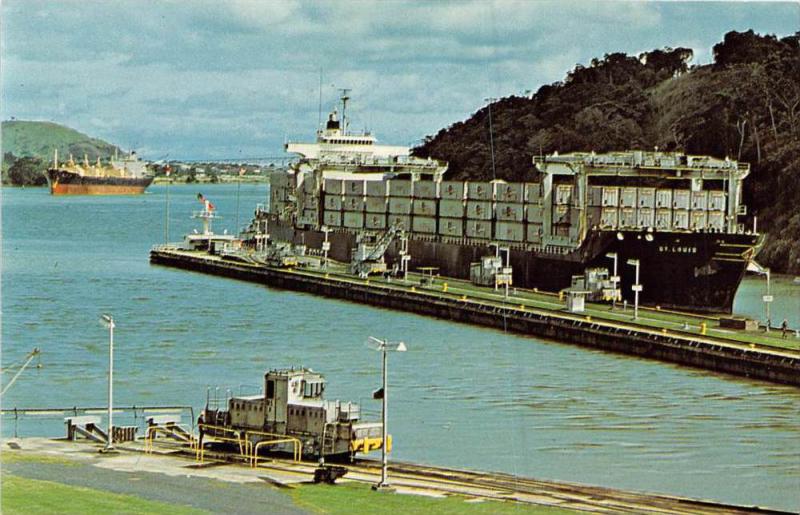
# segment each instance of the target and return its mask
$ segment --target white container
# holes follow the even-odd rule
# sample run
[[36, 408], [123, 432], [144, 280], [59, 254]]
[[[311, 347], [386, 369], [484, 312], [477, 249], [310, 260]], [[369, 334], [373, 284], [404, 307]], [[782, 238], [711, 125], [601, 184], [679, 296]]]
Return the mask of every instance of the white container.
[[326, 194], [340, 195], [344, 195], [344, 181], [340, 179], [332, 179], [328, 178], [324, 180], [324, 190]]
[[525, 202], [533, 204], [538, 203], [542, 198], [542, 188], [541, 183], [524, 183], [525, 195]]
[[638, 207], [641, 208], [653, 209], [655, 206], [655, 188], [638, 188]]
[[537, 205], [531, 205], [526, 205], [527, 217], [527, 222], [538, 224], [542, 224], [544, 220], [544, 207]]
[[467, 198], [471, 200], [493, 200], [494, 196], [494, 183], [488, 182], [467, 182]]
[[645, 228], [653, 227], [654, 225], [655, 214], [653, 209], [647, 208], [639, 208], [636, 213], [637, 221], [637, 227], [644, 229]]
[[436, 218], [432, 217], [414, 216], [412, 220], [412, 226], [413, 232], [433, 234], [437, 233], [436, 232]]
[[512, 183], [498, 182], [495, 187], [496, 193], [496, 199], [503, 202], [518, 203], [524, 202], [525, 198], [524, 194], [525, 190], [523, 183]]
[[414, 197], [422, 199], [436, 199], [438, 196], [438, 189], [439, 183], [432, 181], [425, 180], [415, 182], [413, 188]]
[[366, 195], [369, 197], [383, 197], [387, 196], [388, 190], [388, 182], [383, 180], [369, 180], [365, 181], [366, 185]]
[[367, 229], [386, 229], [386, 221], [387, 219], [385, 214], [367, 213], [365, 216], [365, 225]]
[[338, 195], [330, 194], [326, 194], [324, 198], [324, 206], [325, 210], [336, 211], [341, 211], [343, 206], [343, 197]]
[[602, 207], [619, 207], [619, 187], [603, 187], [602, 196]]
[[526, 232], [526, 238], [528, 242], [535, 243], [541, 243], [543, 234], [543, 226], [540, 224], [528, 224]]
[[474, 220], [467, 220], [466, 225], [466, 233], [467, 237], [479, 239], [492, 239], [492, 224], [490, 221]]
[[342, 227], [342, 213], [338, 211], [324, 211], [323, 219], [324, 225], [332, 227]]
[[524, 219], [525, 210], [524, 209], [524, 204], [503, 202], [498, 202], [496, 206], [496, 219], [499, 221], [522, 222]]
[[690, 198], [691, 193], [690, 190], [673, 190], [673, 200], [672, 205], [673, 209], [689, 210]]
[[466, 183], [461, 181], [442, 181], [439, 190], [441, 199], [462, 200], [465, 198], [466, 187]]
[[422, 199], [416, 198], [413, 202], [413, 214], [416, 215], [430, 216], [435, 217], [436, 215], [436, 200]]
[[655, 206], [658, 209], [672, 209], [672, 190], [666, 189], [659, 189], [656, 191]]
[[603, 208], [601, 215], [601, 227], [609, 229], [616, 229], [618, 226], [618, 210], [615, 208]]
[[557, 205], [568, 205], [572, 202], [573, 189], [573, 185], [560, 184], [555, 186], [555, 196], [556, 194], [555, 203]]
[[412, 206], [413, 202], [411, 198], [405, 197], [389, 197], [389, 212], [393, 214], [397, 214], [408, 215], [412, 212]]
[[673, 229], [686, 230], [689, 228], [689, 211], [685, 209], [677, 209], [673, 211]]
[[348, 179], [344, 181], [345, 195], [356, 196], [363, 196], [365, 193], [365, 180], [354, 180]]
[[523, 241], [525, 237], [525, 227], [523, 223], [509, 222], [502, 222], [498, 221], [495, 225], [495, 238], [499, 240], [519, 242]]
[[388, 205], [386, 197], [369, 197], [369, 195], [366, 199], [366, 211], [370, 213], [386, 213]]
[[633, 187], [625, 187], [621, 189], [620, 202], [620, 208], [635, 208], [637, 199], [637, 188]]
[[465, 204], [463, 200], [443, 199], [439, 201], [439, 214], [441, 217], [456, 218], [464, 217], [465, 213]]
[[464, 233], [464, 223], [462, 219], [458, 218], [439, 218], [438, 223], [438, 232], [442, 235], [454, 237], [462, 237]]
[[360, 212], [344, 212], [343, 217], [343, 223], [344, 227], [357, 229], [364, 227], [364, 213]]
[[405, 230], [411, 230], [411, 217], [407, 215], [394, 214], [390, 213], [387, 217], [387, 226], [391, 227], [396, 225]]
[[365, 202], [363, 197], [359, 196], [353, 196], [345, 195], [343, 202], [343, 211], [359, 212], [363, 212], [365, 208]]
[[491, 220], [493, 216], [492, 203], [488, 201], [468, 200], [466, 204], [467, 214], [467, 218], [478, 220]]
[[691, 198], [691, 208], [694, 212], [694, 210], [706, 210], [708, 202], [708, 192], [704, 190], [699, 191], [693, 191]]
[[412, 181], [408, 180], [399, 180], [395, 179], [389, 181], [389, 195], [393, 197], [404, 197], [411, 198], [413, 189]]
[[661, 230], [670, 230], [672, 227], [672, 209], [657, 209], [655, 217], [655, 225], [656, 229]]

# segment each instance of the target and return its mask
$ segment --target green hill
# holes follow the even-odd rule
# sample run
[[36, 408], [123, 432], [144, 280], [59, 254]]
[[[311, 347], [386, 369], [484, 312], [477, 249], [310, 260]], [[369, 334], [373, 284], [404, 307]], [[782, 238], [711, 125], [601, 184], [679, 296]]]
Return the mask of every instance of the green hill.
[[73, 129], [51, 122], [27, 121], [2, 121], [2, 148], [3, 154], [9, 153], [17, 158], [24, 157], [34, 157], [47, 161], [52, 161], [54, 150], [58, 148], [59, 156], [66, 159], [70, 153], [77, 159], [82, 158], [86, 154], [90, 160], [103, 159], [113, 156], [114, 152], [120, 150], [116, 146], [102, 140], [90, 137]]
[[104, 160], [112, 157], [119, 148], [105, 141], [90, 137], [73, 129], [51, 122], [29, 121], [14, 121], [2, 121], [2, 180], [3, 184], [39, 186], [46, 184], [44, 173], [53, 159], [55, 149], [58, 149], [60, 160], [66, 160], [72, 154], [76, 160], [82, 159], [85, 154], [90, 161], [95, 161], [98, 157]]
[[[532, 179], [531, 156], [552, 152], [597, 151], [658, 148], [737, 159], [751, 163], [751, 175], [745, 182], [744, 200], [751, 216], [758, 216], [758, 227], [769, 235], [758, 261], [776, 271], [800, 274], [800, 183], [796, 177], [800, 166], [800, 33], [780, 39], [748, 32], [730, 32], [713, 48], [714, 64], [689, 68], [692, 51], [684, 48], [656, 50], [632, 57], [622, 53], [608, 54], [586, 66], [577, 65], [562, 82], [542, 86], [532, 98], [507, 97], [490, 105], [497, 178], [515, 181]], [[448, 178], [485, 180], [493, 178], [489, 133], [489, 107], [485, 107], [464, 121], [456, 123], [425, 140], [413, 153], [449, 161]]]

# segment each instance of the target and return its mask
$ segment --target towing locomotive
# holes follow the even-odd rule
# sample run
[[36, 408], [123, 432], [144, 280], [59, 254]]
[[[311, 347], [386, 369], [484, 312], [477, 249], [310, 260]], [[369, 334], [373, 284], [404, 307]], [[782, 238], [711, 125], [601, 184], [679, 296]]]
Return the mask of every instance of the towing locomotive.
[[[257, 395], [229, 397], [226, 409], [212, 408], [207, 404], [203, 412], [205, 434], [225, 438], [235, 433], [238, 438], [246, 438], [254, 448], [261, 442], [278, 452], [293, 452], [293, 446], [299, 442], [302, 456], [325, 458], [353, 458], [356, 453], [366, 453], [382, 448], [382, 424], [378, 422], [362, 422], [360, 407], [357, 403], [325, 400], [324, 393], [326, 382], [323, 375], [307, 368], [293, 369], [273, 369], [265, 373], [263, 393]], [[387, 452], [391, 447], [391, 439], [387, 436]]]

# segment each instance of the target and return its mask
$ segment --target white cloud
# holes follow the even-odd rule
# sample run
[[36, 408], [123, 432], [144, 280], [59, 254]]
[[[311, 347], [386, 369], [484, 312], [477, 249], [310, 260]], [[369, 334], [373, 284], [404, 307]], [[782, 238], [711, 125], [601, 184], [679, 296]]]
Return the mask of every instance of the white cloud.
[[617, 50], [632, 53], [664, 46], [689, 46], [707, 51], [742, 14], [775, 10], [773, 32], [786, 33], [792, 30], [780, 4], [740, 5], [731, 10], [731, 4], [667, 4], [644, 2], [524, 1], [312, 1], [200, 0], [143, 3], [135, 0], [66, 2], [7, 0], [2, 3], [2, 116], [54, 120], [123, 145], [136, 145], [155, 156], [220, 157], [247, 149], [265, 154], [279, 153], [285, 135], [312, 137], [317, 117], [319, 68], [324, 70], [324, 110], [335, 102], [337, 87], [352, 87], [354, 127], [371, 126], [382, 140], [408, 143], [468, 116], [482, 105], [484, 98], [518, 94], [561, 79], [575, 65]]

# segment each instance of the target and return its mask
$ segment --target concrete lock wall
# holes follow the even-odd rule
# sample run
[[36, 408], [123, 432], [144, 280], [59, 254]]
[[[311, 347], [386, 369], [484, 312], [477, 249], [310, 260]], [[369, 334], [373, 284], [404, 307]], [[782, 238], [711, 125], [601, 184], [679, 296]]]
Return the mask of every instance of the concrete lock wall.
[[754, 378], [800, 386], [800, 359], [757, 349], [731, 347], [676, 334], [666, 334], [650, 330], [642, 330], [611, 324], [594, 322], [581, 317], [506, 307], [460, 299], [456, 296], [441, 295], [384, 288], [318, 276], [292, 273], [285, 270], [258, 267], [154, 250], [151, 254], [151, 263], [181, 268], [267, 284], [276, 287], [308, 292], [362, 303], [407, 311], [435, 317], [570, 342], [576, 344]]

